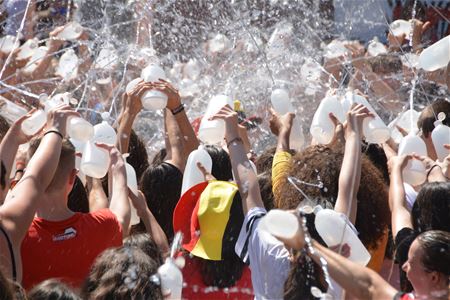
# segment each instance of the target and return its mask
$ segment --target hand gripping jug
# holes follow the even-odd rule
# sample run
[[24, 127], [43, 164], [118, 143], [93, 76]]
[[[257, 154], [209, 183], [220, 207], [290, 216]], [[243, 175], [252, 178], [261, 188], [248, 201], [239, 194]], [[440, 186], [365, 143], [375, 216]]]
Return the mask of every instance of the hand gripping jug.
[[233, 101], [229, 96], [225, 95], [215, 95], [209, 102], [205, 113], [201, 121], [200, 126], [198, 132], [198, 136], [200, 140], [206, 143], [215, 144], [219, 143], [224, 140], [225, 132], [225, 122], [222, 120], [207, 120], [212, 116], [218, 112], [222, 107], [228, 104], [233, 109]]
[[[420, 161], [415, 159], [410, 159], [407, 165], [403, 170], [403, 181], [411, 185], [416, 186], [422, 184], [426, 179], [426, 172], [424, 164]], [[419, 137], [412, 133], [410, 133], [403, 138], [399, 146], [398, 151], [398, 155], [406, 155], [414, 153], [421, 156], [427, 156], [427, 151], [426, 146], [423, 140]]]
[[333, 246], [347, 244], [349, 245], [351, 249], [349, 259], [352, 261], [364, 266], [370, 261], [371, 256], [358, 237], [352, 228], [353, 226], [345, 215], [342, 214], [330, 209], [324, 209], [317, 205], [314, 209], [314, 213], [316, 214], [315, 221], [315, 227], [321, 237], [328, 246]]
[[336, 95], [325, 97], [321, 102], [314, 115], [312, 123], [310, 128], [310, 132], [314, 139], [320, 144], [326, 144], [330, 143], [334, 135], [335, 127], [329, 116], [329, 113], [333, 113], [342, 124], [345, 120], [345, 117], [342, 106]]
[[[167, 104], [168, 98], [166, 94], [160, 91], [156, 90], [146, 91], [142, 96], [141, 99], [143, 107], [147, 110], [157, 110], [165, 108]], [[146, 82], [156, 82], [160, 79], [166, 79], [166, 75], [163, 69], [156, 65], [150, 65], [142, 70], [141, 74], [141, 78]]]
[[435, 127], [431, 134], [432, 139], [434, 147], [436, 151], [439, 161], [443, 161], [450, 153], [444, 146], [444, 144], [450, 144], [450, 128], [442, 123], [446, 117], [444, 112], [440, 112], [438, 115], [438, 120], [434, 123]]
[[[283, 115], [289, 112], [294, 113], [295, 111], [290, 101], [289, 96], [287, 91], [283, 89], [276, 89], [272, 91], [271, 98], [271, 102], [274, 109], [278, 114]], [[293, 122], [293, 123], [290, 135], [290, 148], [292, 149], [299, 150], [303, 147], [304, 143], [304, 138], [301, 126], [297, 115]]]

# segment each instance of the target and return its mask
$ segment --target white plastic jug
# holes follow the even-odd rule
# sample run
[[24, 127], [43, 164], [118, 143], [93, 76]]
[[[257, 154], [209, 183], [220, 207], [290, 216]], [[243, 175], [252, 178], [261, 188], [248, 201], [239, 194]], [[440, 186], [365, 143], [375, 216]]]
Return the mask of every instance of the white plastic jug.
[[[167, 104], [168, 98], [166, 94], [160, 91], [156, 90], [151, 90], [144, 93], [141, 98], [142, 104], [145, 109], [150, 110], [156, 110], [165, 108]], [[142, 70], [141, 74], [141, 78], [146, 82], [155, 82], [161, 79], [166, 79], [166, 75], [163, 69], [156, 65], [150, 65]]]
[[215, 95], [209, 102], [205, 113], [201, 121], [198, 132], [198, 136], [200, 140], [206, 143], [212, 144], [216, 144], [222, 142], [224, 138], [225, 134], [225, 124], [223, 120], [216, 120], [210, 121], [209, 118], [215, 114], [224, 106], [228, 104], [231, 107], [233, 107], [233, 102], [230, 96], [224, 95]]
[[324, 57], [328, 58], [329, 59], [335, 58], [346, 55], [350, 52], [345, 46], [344, 43], [338, 40], [333, 40], [326, 46], [324, 50], [325, 50]]
[[15, 49], [20, 46], [20, 43], [18, 38], [16, 41], [16, 37], [11, 35], [6, 35], [0, 38], [0, 52], [3, 52], [4, 54], [8, 54], [14, 49]]
[[183, 277], [181, 272], [171, 257], [165, 259], [166, 260], [164, 264], [158, 268], [158, 273], [160, 277], [161, 281], [161, 288], [164, 295], [166, 291], [170, 291], [169, 299], [181, 299], [183, 281]]
[[76, 156], [75, 159], [75, 168], [78, 170], [77, 175], [78, 177], [81, 181], [84, 187], [85, 185], [86, 187], [86, 176], [81, 170], [81, 162], [82, 158], [78, 156]]
[[206, 170], [210, 173], [212, 168], [212, 160], [210, 156], [201, 144], [197, 149], [191, 152], [188, 158], [183, 176], [181, 195], [182, 195], [188, 190], [192, 187], [200, 183], [205, 181], [204, 176], [198, 168], [197, 163], [201, 163]]
[[[410, 159], [407, 165], [403, 171], [403, 181], [413, 186], [417, 186], [425, 182], [426, 178], [426, 172], [424, 164], [420, 161], [416, 159]], [[427, 156], [427, 151], [426, 146], [423, 140], [419, 137], [414, 134], [410, 133], [402, 139], [398, 149], [398, 155], [406, 155], [414, 153], [421, 156]]]
[[86, 143], [83, 153], [80, 168], [84, 174], [93, 178], [103, 178], [107, 173], [109, 168], [110, 160], [109, 154], [104, 150], [99, 148], [91, 141]]
[[[127, 153], [122, 155], [126, 163], [127, 186], [132, 192], [135, 196], [138, 196], [138, 189], [137, 178], [136, 173], [134, 169], [130, 164], [126, 162], [126, 158], [130, 155]], [[131, 214], [130, 225], [135, 225], [139, 223], [140, 219], [138, 215], [137, 216], [137, 211], [135, 207], [134, 207], [132, 203], [130, 203]]]
[[282, 238], [287, 240], [292, 239], [297, 235], [298, 235], [301, 229], [299, 225], [299, 221], [295, 215], [289, 212], [283, 210], [277, 209], [272, 209], [262, 218], [259, 224], [259, 229], [268, 232], [275, 237]]
[[334, 135], [335, 127], [329, 116], [330, 113], [333, 113], [342, 124], [345, 120], [345, 115], [341, 103], [336, 95], [332, 95], [324, 98], [320, 103], [314, 115], [312, 123], [310, 128], [310, 132], [314, 139], [320, 144], [326, 144], [330, 143]]
[[133, 89], [141, 82], [143, 81], [143, 79], [139, 77], [134, 79], [128, 83], [125, 90], [127, 94], [130, 94]]
[[57, 34], [57, 37], [61, 39], [68, 40], [75, 40], [80, 37], [83, 31], [83, 27], [79, 24], [76, 22], [71, 22], [66, 24], [63, 30]]
[[20, 106], [1, 96], [0, 97], [0, 114], [4, 117], [10, 122], [14, 122], [21, 117], [26, 114], [27, 114], [27, 110], [24, 108]]
[[47, 119], [46, 114], [43, 110], [38, 110], [33, 113], [31, 117], [25, 120], [22, 124], [22, 130], [25, 134], [30, 136], [36, 134], [39, 130], [43, 128], [46, 123]]
[[368, 53], [372, 56], [376, 56], [378, 55], [387, 53], [387, 49], [386, 48], [382, 43], [377, 40], [379, 39], [375, 37], [372, 41], [369, 42], [368, 47]]
[[450, 60], [450, 36], [448, 36], [438, 41], [421, 52], [419, 59], [419, 66], [423, 69], [427, 71], [434, 71], [438, 69], [446, 67]]
[[450, 153], [444, 146], [444, 144], [450, 144], [450, 127], [449, 127], [441, 123], [445, 120], [446, 116], [444, 112], [440, 112], [438, 115], [438, 120], [434, 124], [435, 127], [431, 135], [434, 147], [436, 151], [439, 161], [443, 161]]
[[399, 19], [400, 20], [395, 20], [395, 21], [391, 23], [389, 27], [391, 31], [394, 36], [401, 36], [403, 33], [408, 40], [411, 29], [411, 24], [410, 22], [405, 20]]
[[333, 246], [347, 244], [351, 247], [349, 259], [365, 267], [370, 260], [371, 256], [351, 227], [347, 218], [342, 214], [330, 209], [323, 209], [319, 206], [314, 207], [314, 213], [316, 214], [315, 221], [315, 226], [320, 236], [328, 246]]
[[94, 135], [92, 139], [92, 141], [100, 143], [103, 143], [111, 145], [115, 145], [117, 140], [117, 136], [116, 132], [113, 127], [111, 127], [105, 119], [101, 123], [94, 126]]
[[391, 132], [391, 136], [398, 145], [402, 140], [403, 136], [396, 127], [397, 126], [401, 127], [402, 128], [408, 133], [410, 133], [411, 129], [411, 118], [412, 116], [413, 129], [412, 133], [413, 132], [414, 134], [418, 132], [417, 121], [419, 117], [420, 113], [415, 110], [408, 109], [407, 111], [400, 113], [398, 117], [391, 122], [388, 126], [389, 129], [390, 127]]
[[84, 119], [80, 117], [69, 117], [68, 122], [67, 130], [69, 137], [70, 137], [77, 140], [85, 142], [89, 141], [94, 135], [94, 129], [93, 125]]
[[390, 130], [385, 124], [373, 108], [364, 97], [361, 96], [350, 91], [348, 91], [342, 101], [342, 105], [344, 109], [344, 112], [348, 112], [351, 106], [355, 103], [361, 104], [370, 110], [370, 112], [374, 114], [374, 117], [370, 118], [365, 118], [363, 122], [363, 133], [367, 142], [370, 143], [375, 143], [377, 144], [386, 142], [390, 136]]
[[[288, 92], [283, 89], [276, 89], [272, 91], [271, 98], [271, 102], [274, 109], [278, 114], [283, 115], [289, 112], [292, 113], [296, 113], [290, 101]], [[303, 147], [304, 143], [304, 137], [302, 129], [299, 121], [298, 116], [293, 120], [293, 124], [290, 135], [290, 148], [292, 149], [299, 150]]]
[[61, 76], [65, 81], [73, 79], [77, 76], [78, 71], [78, 67], [79, 61], [78, 57], [73, 49], [69, 49], [62, 55], [59, 61], [59, 63], [56, 71], [55, 74]]
[[16, 58], [19, 60], [26, 59], [32, 56], [34, 52], [38, 47], [38, 40], [34, 38], [26, 41], [19, 49], [19, 51]]

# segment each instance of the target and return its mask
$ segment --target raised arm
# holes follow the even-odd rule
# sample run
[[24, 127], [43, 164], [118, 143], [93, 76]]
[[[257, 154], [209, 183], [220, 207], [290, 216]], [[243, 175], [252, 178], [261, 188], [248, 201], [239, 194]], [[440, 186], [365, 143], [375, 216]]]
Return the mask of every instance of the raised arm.
[[108, 151], [110, 155], [110, 166], [109, 170], [111, 182], [110, 183], [111, 187], [110, 202], [109, 208], [114, 213], [122, 227], [123, 236], [125, 237], [128, 235], [130, 219], [131, 218], [130, 203], [128, 199], [128, 193], [126, 173], [125, 163], [121, 154], [116, 147], [104, 144], [97, 144], [97, 146]]
[[334, 210], [348, 216], [350, 221], [354, 224], [356, 220], [357, 206], [357, 200], [356, 198], [360, 183], [361, 171], [361, 151], [362, 125], [364, 118], [371, 116], [371, 114], [367, 108], [360, 104], [359, 104], [352, 107], [352, 108], [347, 114], [347, 123], [345, 131], [345, 150], [339, 178], [338, 194]]
[[291, 155], [289, 151], [290, 150], [289, 139], [293, 121], [296, 114], [290, 113], [280, 116], [272, 109], [269, 110], [272, 116], [269, 122], [272, 133], [277, 136], [277, 146], [272, 165], [272, 189], [277, 207], [280, 205], [281, 199], [280, 193], [283, 186], [287, 179], [287, 175], [291, 166]]
[[163, 256], [168, 256], [170, 250], [166, 235], [162, 229], [154, 216], [148, 207], [146, 203], [145, 197], [143, 193], [139, 191], [137, 196], [130, 191], [129, 194], [134, 207], [136, 208], [138, 215], [145, 225], [146, 231], [150, 234], [160, 250]]
[[9, 234], [14, 244], [19, 245], [27, 231], [30, 224], [35, 214], [38, 200], [46, 190], [52, 180], [58, 165], [62, 142], [62, 138], [66, 133], [66, 121], [69, 116], [80, 116], [67, 105], [61, 105], [48, 113], [47, 119], [47, 129], [38, 148], [28, 164], [25, 174], [12, 191], [9, 193], [5, 202], [0, 208], [0, 223]]
[[225, 125], [226, 129], [225, 138], [230, 155], [232, 167], [242, 200], [244, 216], [249, 210], [255, 207], [264, 207], [263, 201], [262, 201], [257, 177], [246, 155], [242, 140], [239, 136], [238, 125], [238, 119], [237, 114], [230, 106], [225, 105], [218, 113], [211, 117], [211, 120], [216, 120], [220, 119], [225, 121]]
[[390, 171], [389, 201], [391, 213], [391, 222], [393, 238], [395, 239], [399, 231], [403, 228], [413, 228], [411, 220], [411, 215], [406, 205], [405, 200], [405, 192], [403, 184], [403, 179], [402, 170], [406, 165], [411, 156], [407, 155], [401, 156], [393, 156], [389, 159], [388, 164]]
[[[190, 153], [198, 148], [199, 143], [191, 124], [187, 116], [178, 91], [171, 84], [164, 80], [160, 80], [160, 82], [155, 83], [156, 89], [167, 94], [168, 98], [167, 108], [168, 119], [171, 123], [173, 119], [178, 126], [178, 130], [176, 138], [182, 140], [182, 150], [181, 155], [184, 162], [186, 161]], [[174, 145], [172, 142], [173, 138], [170, 143], [171, 143], [173, 152], [177, 149], [173, 149]], [[176, 158], [172, 156], [172, 160]], [[169, 139], [171, 138], [169, 135]], [[173, 155], [176, 153], [172, 153]]]
[[349, 260], [314, 241], [313, 242], [313, 246], [316, 254], [309, 254], [315, 262], [321, 266], [320, 257], [323, 257], [327, 262], [327, 266], [330, 276], [348, 293], [358, 299], [364, 299], [368, 300], [375, 299], [393, 299], [397, 292], [397, 290], [384, 280], [380, 275], [373, 271]]
[[1, 191], [1, 196], [0, 203], [2, 203], [8, 189], [10, 185], [9, 180], [11, 176], [11, 172], [15, 157], [17, 152], [20, 145], [28, 142], [32, 137], [25, 135], [21, 129], [21, 126], [24, 121], [30, 117], [34, 110], [31, 110], [27, 115], [23, 116], [17, 120], [13, 124], [5, 135], [0, 145], [0, 159], [3, 164], [5, 176], [5, 189]]

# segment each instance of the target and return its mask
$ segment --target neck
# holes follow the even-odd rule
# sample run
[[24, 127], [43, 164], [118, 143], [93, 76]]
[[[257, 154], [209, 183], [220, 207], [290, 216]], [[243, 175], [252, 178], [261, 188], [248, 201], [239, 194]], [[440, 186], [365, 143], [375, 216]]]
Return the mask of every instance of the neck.
[[36, 216], [43, 219], [50, 221], [60, 221], [65, 220], [73, 216], [75, 214], [67, 206], [67, 194], [63, 191], [53, 191], [49, 192], [46, 192], [41, 199], [41, 201], [38, 210], [37, 208]]

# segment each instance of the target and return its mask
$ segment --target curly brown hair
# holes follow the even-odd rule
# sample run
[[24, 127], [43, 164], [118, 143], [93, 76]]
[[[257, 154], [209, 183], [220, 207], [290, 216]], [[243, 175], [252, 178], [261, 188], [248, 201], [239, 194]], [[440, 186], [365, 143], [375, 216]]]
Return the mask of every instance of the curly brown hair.
[[[309, 198], [313, 199], [323, 206], [330, 207], [334, 207], [338, 192], [338, 187], [339, 175], [343, 159], [343, 148], [340, 146], [333, 147], [321, 145], [315, 145], [309, 147], [293, 156], [289, 175], [308, 183], [318, 183], [320, 180], [323, 184], [323, 188], [319, 188], [312, 186], [304, 185], [300, 187]], [[388, 197], [387, 186], [384, 184], [382, 174], [364, 154], [362, 160], [362, 164], [360, 186], [357, 196], [358, 202], [358, 211], [355, 225], [360, 234], [359, 236], [364, 245], [370, 249], [375, 249], [378, 243], [381, 239], [390, 222], [390, 211], [388, 205]], [[281, 185], [282, 189], [279, 200], [279, 207], [283, 209], [295, 209], [304, 198], [286, 179]]]

